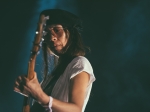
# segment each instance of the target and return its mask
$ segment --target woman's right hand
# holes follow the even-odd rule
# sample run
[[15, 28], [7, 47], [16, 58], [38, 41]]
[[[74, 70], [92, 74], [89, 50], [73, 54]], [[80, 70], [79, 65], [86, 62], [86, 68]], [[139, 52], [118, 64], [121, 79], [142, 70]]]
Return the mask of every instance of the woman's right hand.
[[33, 77], [34, 75], [33, 79], [29, 80], [26, 76], [20, 76], [16, 79], [14, 87], [14, 91], [19, 93], [25, 96], [30, 96], [36, 100], [37, 101], [41, 103], [42, 104], [47, 104], [49, 102], [49, 98], [43, 91], [39, 82], [38, 81], [36, 72], [33, 72], [32, 75]]
[[14, 91], [28, 97], [30, 93], [24, 89], [24, 87], [26, 83], [26, 76], [24, 75], [20, 76], [19, 75], [15, 81], [14, 87]]

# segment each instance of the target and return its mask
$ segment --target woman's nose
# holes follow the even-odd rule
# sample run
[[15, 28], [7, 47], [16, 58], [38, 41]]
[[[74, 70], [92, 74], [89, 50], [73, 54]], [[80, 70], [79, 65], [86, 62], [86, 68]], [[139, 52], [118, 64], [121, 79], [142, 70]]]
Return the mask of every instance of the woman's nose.
[[51, 32], [50, 39], [52, 41], [56, 41], [57, 39], [57, 37], [54, 31], [52, 30], [49, 31]]
[[54, 35], [51, 35], [51, 41], [56, 41], [57, 39], [58, 38]]

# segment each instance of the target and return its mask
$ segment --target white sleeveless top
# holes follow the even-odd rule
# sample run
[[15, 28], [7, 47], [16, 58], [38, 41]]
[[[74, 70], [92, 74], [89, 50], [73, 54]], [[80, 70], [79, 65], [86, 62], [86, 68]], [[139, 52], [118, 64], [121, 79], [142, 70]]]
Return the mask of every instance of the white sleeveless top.
[[68, 102], [69, 94], [69, 89], [70, 79], [74, 77], [80, 73], [84, 71], [88, 73], [90, 76], [90, 78], [88, 86], [86, 90], [86, 96], [85, 94], [84, 104], [82, 110], [82, 112], [84, 112], [86, 106], [89, 98], [92, 86], [92, 84], [95, 80], [95, 76], [94, 76], [92, 67], [90, 63], [87, 59], [88, 58], [86, 58], [82, 56], [79, 56], [75, 58], [69, 63], [64, 72], [59, 78], [56, 83], [52, 91], [51, 95], [52, 97], [65, 102]]

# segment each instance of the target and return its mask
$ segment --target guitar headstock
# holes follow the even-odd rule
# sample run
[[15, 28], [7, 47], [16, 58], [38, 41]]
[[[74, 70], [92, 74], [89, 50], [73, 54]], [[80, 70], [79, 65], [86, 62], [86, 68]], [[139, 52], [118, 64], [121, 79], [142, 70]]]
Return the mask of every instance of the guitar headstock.
[[35, 34], [36, 32], [35, 38], [33, 44], [33, 48], [31, 52], [32, 60], [35, 54], [36, 56], [39, 52], [42, 45], [43, 40], [44, 42], [44, 37], [47, 33], [45, 30], [46, 26], [46, 22], [49, 18], [49, 16], [41, 15], [39, 19], [38, 25]]

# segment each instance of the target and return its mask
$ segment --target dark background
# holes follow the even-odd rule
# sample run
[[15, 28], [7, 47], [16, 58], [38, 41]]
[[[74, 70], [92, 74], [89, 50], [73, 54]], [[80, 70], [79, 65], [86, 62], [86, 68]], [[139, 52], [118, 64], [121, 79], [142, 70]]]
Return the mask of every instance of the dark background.
[[[60, 8], [71, 12], [78, 15], [83, 21], [84, 29], [82, 35], [85, 42], [91, 49], [91, 53], [86, 54], [93, 67], [96, 80], [93, 85], [92, 92], [85, 112], [149, 112], [150, 110], [150, 73], [150, 36], [150, 0], [78, 0], [36, 0], [24, 1], [6, 0], [4, 1], [0, 1], [0, 49], [1, 52], [0, 59], [0, 112], [21, 112], [23, 97], [13, 91], [13, 86], [15, 78], [19, 75], [27, 73], [27, 64], [34, 36], [39, 14], [42, 10], [49, 8]], [[41, 62], [41, 58], [40, 54], [37, 58], [36, 72], [38, 72], [38, 76], [40, 81]]]

